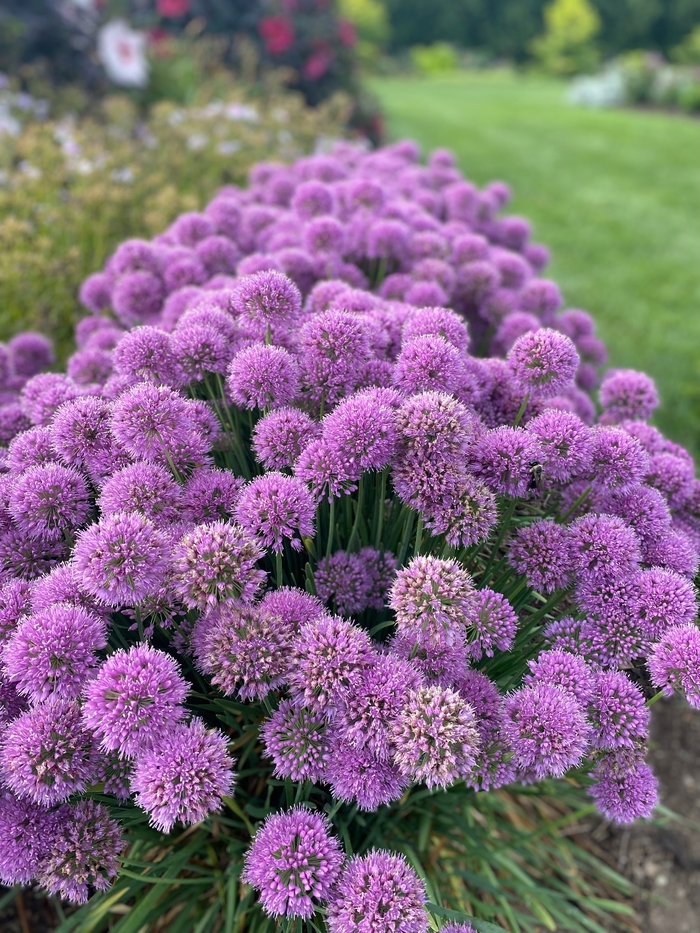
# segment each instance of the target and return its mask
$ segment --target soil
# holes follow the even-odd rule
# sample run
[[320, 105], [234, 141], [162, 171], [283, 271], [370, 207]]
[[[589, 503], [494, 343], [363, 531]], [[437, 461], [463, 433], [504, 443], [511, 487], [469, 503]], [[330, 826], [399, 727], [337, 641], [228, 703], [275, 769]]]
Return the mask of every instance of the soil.
[[[585, 831], [587, 843], [634, 882], [638, 889], [635, 905], [639, 933], [700, 933], [700, 710], [692, 709], [677, 697], [652, 706], [652, 736], [649, 760], [659, 779], [662, 805], [678, 815], [678, 819], [664, 817], [653, 824], [641, 823], [621, 828], [601, 819], [590, 820], [579, 832]], [[0, 933], [51, 933], [59, 923], [54, 908], [49, 900], [36, 897], [28, 890], [0, 911]], [[610, 933], [630, 933], [630, 926], [621, 924], [619, 931], [613, 927]]]

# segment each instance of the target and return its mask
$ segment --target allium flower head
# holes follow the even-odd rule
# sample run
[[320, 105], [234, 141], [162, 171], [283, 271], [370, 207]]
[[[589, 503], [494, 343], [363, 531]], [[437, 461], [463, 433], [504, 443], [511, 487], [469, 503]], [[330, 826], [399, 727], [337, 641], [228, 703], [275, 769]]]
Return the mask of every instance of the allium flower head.
[[262, 725], [261, 734], [266, 756], [272, 759], [275, 765], [275, 775], [282, 779], [289, 778], [294, 781], [309, 781], [318, 782], [323, 778], [330, 759], [330, 747], [325, 717], [320, 713], [314, 711], [291, 700], [283, 700], [270, 719]]
[[4, 649], [2, 658], [5, 671], [21, 692], [36, 702], [47, 699], [51, 695], [66, 699], [73, 699], [78, 697], [97, 664], [96, 652], [106, 647], [106, 621], [81, 607], [59, 603], [41, 612], [35, 613], [23, 620]]
[[674, 688], [682, 691], [691, 706], [700, 707], [700, 631], [692, 624], [684, 624], [670, 627], [653, 648], [647, 662], [651, 679], [654, 685], [662, 689], [666, 695], [672, 695]]
[[601, 501], [601, 511], [621, 518], [635, 531], [643, 547], [657, 540], [666, 532], [670, 530], [671, 517], [667, 503], [661, 493], [641, 483], [608, 490]]
[[293, 587], [282, 587], [278, 589], [270, 591], [264, 596], [259, 605], [262, 610], [271, 614], [278, 618], [287, 630], [296, 634], [302, 625], [328, 615], [320, 600], [303, 590]]
[[575, 521], [570, 527], [571, 553], [577, 574], [585, 574], [588, 579], [606, 579], [635, 571], [639, 567], [640, 556], [638, 539], [633, 530], [620, 519], [614, 516], [589, 514]]
[[635, 575], [636, 599], [636, 614], [645, 636], [651, 640], [660, 639], [669, 627], [689, 624], [697, 615], [697, 603], [695, 589], [692, 583], [679, 574], [667, 569], [653, 567], [642, 571]]
[[302, 326], [299, 337], [301, 347], [303, 380], [306, 384], [314, 402], [323, 403], [327, 409], [338, 402], [340, 398], [353, 390], [357, 382], [358, 367], [369, 358], [369, 328], [357, 315], [344, 311], [331, 310], [314, 316]]
[[618, 428], [608, 427], [596, 427], [590, 434], [591, 446], [589, 469], [596, 484], [607, 488], [622, 487], [643, 482], [649, 467], [649, 458], [640, 443], [628, 433]]
[[252, 599], [265, 577], [265, 573], [254, 566], [262, 556], [262, 552], [252, 537], [241, 526], [231, 522], [217, 521], [198, 525], [184, 535], [174, 550], [172, 566], [175, 590], [187, 607], [203, 609], [214, 606], [219, 602], [239, 599], [246, 601]]
[[5, 792], [0, 795], [0, 880], [4, 885], [29, 884], [35, 876], [42, 861], [48, 853], [51, 833], [52, 814], [44, 808], [26, 799], [19, 799], [9, 792]]
[[87, 521], [90, 506], [87, 483], [77, 470], [54, 463], [31, 467], [19, 477], [10, 490], [10, 512], [20, 528], [34, 536], [57, 537], [64, 533], [68, 535]]
[[522, 310], [536, 314], [548, 325], [553, 322], [555, 313], [562, 306], [562, 297], [558, 286], [552, 281], [544, 279], [532, 279], [525, 284], [520, 294], [520, 306]]
[[100, 479], [118, 469], [125, 461], [124, 454], [117, 450], [113, 437], [110, 431], [111, 405], [105, 400], [89, 396], [84, 396], [63, 404], [54, 415], [49, 428], [52, 447], [61, 461], [69, 466], [83, 468], [95, 479]]
[[139, 461], [114, 472], [103, 484], [97, 503], [103, 516], [119, 512], [139, 512], [153, 521], [173, 522], [181, 518], [182, 496], [180, 487], [166, 468], [154, 463]]
[[589, 792], [601, 814], [607, 819], [620, 823], [630, 823], [639, 818], [650, 818], [658, 801], [658, 783], [650, 767], [636, 754], [623, 754], [615, 753], [602, 757], [592, 773], [594, 784], [589, 788]]
[[398, 571], [389, 595], [389, 605], [394, 610], [398, 632], [414, 635], [425, 634], [437, 641], [458, 642], [464, 637], [465, 617], [471, 608], [474, 591], [473, 583], [468, 573], [454, 560], [444, 560], [429, 556], [413, 557], [406, 567]]
[[243, 605], [221, 605], [203, 617], [195, 628], [192, 639], [196, 659], [199, 667], [225, 695], [239, 695], [243, 700], [262, 699], [272, 690], [278, 689], [285, 681], [289, 666], [288, 650], [291, 633], [280, 618], [261, 608], [259, 604]]
[[234, 309], [240, 315], [255, 323], [259, 322], [274, 328], [282, 327], [287, 328], [292, 327], [301, 314], [301, 295], [296, 285], [287, 276], [275, 271], [267, 271], [245, 276], [239, 280], [237, 288], [233, 296]]
[[323, 436], [330, 449], [345, 462], [345, 467], [348, 473], [359, 478], [360, 473], [366, 470], [382, 470], [389, 462], [395, 451], [397, 442], [396, 419], [394, 411], [372, 395], [362, 392], [345, 399], [322, 422]]
[[134, 605], [157, 591], [162, 584], [169, 565], [170, 547], [166, 538], [147, 517], [138, 512], [115, 512], [106, 516], [80, 533], [73, 554], [73, 564], [78, 575], [79, 584], [87, 592], [111, 606]]
[[24, 414], [31, 420], [32, 424], [39, 426], [48, 425], [58, 408], [65, 402], [75, 398], [80, 394], [80, 389], [73, 381], [66, 376], [55, 373], [43, 373], [28, 380], [20, 394], [20, 405]]
[[565, 588], [570, 582], [573, 564], [570, 552], [569, 532], [567, 527], [549, 520], [538, 520], [518, 530], [510, 546], [509, 553], [509, 561], [518, 572], [525, 575], [528, 585], [544, 594], [550, 594], [560, 588]]
[[599, 392], [599, 400], [603, 409], [606, 423], [616, 423], [629, 419], [649, 420], [659, 401], [655, 385], [652, 379], [643, 373], [632, 370], [613, 370], [604, 377]]
[[493, 491], [499, 494], [520, 497], [526, 496], [532, 480], [531, 466], [541, 461], [542, 451], [536, 438], [523, 429], [502, 426], [486, 432], [478, 439], [472, 451], [471, 470]]
[[291, 205], [295, 213], [303, 220], [308, 220], [323, 215], [332, 213], [334, 204], [333, 191], [329, 186], [319, 181], [314, 180], [303, 182], [296, 188]]
[[48, 541], [42, 538], [31, 537], [15, 526], [0, 534], [0, 579], [14, 577], [31, 580], [49, 572], [58, 562], [67, 559], [69, 550], [64, 540]]
[[314, 574], [314, 580], [317, 594], [323, 603], [332, 607], [334, 612], [346, 617], [361, 613], [368, 608], [370, 596], [370, 582], [364, 560], [356, 553], [348, 553], [344, 550], [340, 550], [319, 562]]
[[136, 645], [127, 650], [120, 649], [110, 656], [99, 669], [96, 677], [86, 686], [83, 713], [83, 723], [96, 737], [105, 751], [119, 751], [121, 755], [131, 757], [138, 754], [184, 717], [183, 703], [189, 688], [181, 674], [177, 662], [167, 654], [148, 645]]
[[261, 545], [278, 553], [282, 551], [284, 539], [288, 540], [293, 550], [303, 549], [303, 538], [313, 538], [315, 530], [314, 521], [315, 503], [306, 485], [298, 479], [275, 471], [253, 479], [241, 492], [235, 511], [235, 518], [241, 525], [260, 541]]
[[660, 452], [650, 456], [648, 472], [644, 482], [659, 490], [668, 502], [670, 508], [675, 509], [682, 508], [692, 496], [694, 484], [694, 462], [667, 452]]
[[544, 467], [547, 477], [558, 482], [565, 482], [587, 469], [591, 450], [590, 431], [577, 415], [569, 412], [547, 409], [528, 422], [526, 430], [536, 437], [542, 451]]
[[0, 645], [14, 632], [18, 624], [30, 613], [32, 606], [32, 586], [28, 581], [15, 577], [4, 582], [0, 588]]
[[207, 730], [200, 719], [193, 719], [190, 723], [177, 725], [166, 731], [136, 758], [130, 783], [137, 805], [150, 814], [152, 825], [167, 834], [178, 821], [186, 825], [195, 824], [220, 808], [222, 797], [231, 793], [233, 782], [233, 762], [227, 752], [227, 738], [217, 730]]
[[281, 347], [254, 344], [239, 351], [228, 366], [227, 384], [228, 392], [233, 402], [242, 407], [263, 409], [278, 408], [293, 403], [299, 395], [300, 385], [299, 365], [296, 360], [288, 351]]
[[352, 492], [357, 488], [357, 473], [350, 473], [344, 461], [325, 439], [322, 437], [309, 443], [304, 448], [294, 466], [295, 475], [300, 480], [309, 484], [317, 500], [327, 497], [329, 502], [335, 497]]
[[67, 799], [74, 793], [83, 791], [93, 776], [92, 749], [91, 736], [81, 727], [80, 708], [75, 701], [53, 700], [37, 705], [23, 713], [5, 727], [0, 745], [0, 774], [8, 787], [19, 796], [48, 807]]
[[114, 370], [119, 374], [131, 377], [137, 382], [146, 381], [176, 385], [183, 379], [173, 351], [170, 335], [156, 327], [143, 326], [134, 328], [123, 336], [113, 351]]
[[485, 656], [492, 657], [496, 648], [504, 652], [511, 648], [517, 631], [518, 618], [508, 600], [501, 594], [487, 588], [473, 591], [469, 598], [464, 617], [464, 624], [467, 628], [469, 642], [468, 651], [473, 658], [478, 660]]
[[149, 324], [156, 320], [166, 295], [166, 290], [162, 280], [154, 274], [144, 271], [136, 271], [125, 274], [113, 287], [111, 295], [111, 304], [120, 323], [129, 328], [139, 324]]
[[120, 855], [126, 845], [119, 825], [110, 815], [109, 808], [90, 799], [82, 799], [73, 806], [62, 807], [52, 828], [49, 854], [41, 861], [37, 877], [38, 882], [51, 893], [78, 904], [86, 903], [93, 890], [106, 891], [117, 876]]
[[8, 404], [0, 405], [0, 441], [3, 445], [9, 443], [15, 436], [32, 427], [31, 423], [22, 410], [21, 406], [15, 402], [11, 402]]
[[601, 671], [595, 675], [595, 691], [590, 716], [594, 729], [592, 739], [594, 746], [607, 750], [638, 747], [648, 736], [650, 713], [644, 702], [644, 696], [622, 671]]
[[323, 711], [328, 705], [339, 702], [356, 684], [363, 669], [374, 662], [371, 640], [364, 630], [346, 620], [336, 617], [323, 617], [302, 626], [294, 641], [289, 676], [289, 682], [294, 691], [311, 709]]
[[346, 866], [337, 884], [335, 894], [327, 909], [327, 922], [330, 933], [368, 933], [380, 930], [384, 933], [427, 933], [429, 926], [428, 916], [425, 909], [426, 895], [423, 883], [409, 865], [404, 856], [375, 849], [363, 856], [354, 856]]
[[202, 323], [185, 322], [183, 317], [179, 322], [171, 338], [171, 348], [177, 364], [183, 374], [182, 382], [194, 382], [204, 380], [209, 373], [224, 374], [232, 354], [230, 342], [222, 331], [213, 326]]
[[454, 393], [459, 385], [462, 369], [461, 353], [450, 343], [441, 336], [429, 334], [424, 336], [417, 336], [404, 343], [396, 363], [394, 374], [394, 383], [399, 390], [408, 395], [431, 391]]
[[263, 910], [269, 915], [275, 916], [311, 918], [320, 903], [327, 902], [340, 873], [343, 857], [339, 842], [330, 832], [330, 825], [325, 815], [298, 807], [288, 811], [271, 814], [258, 829], [245, 859], [245, 868], [241, 880], [257, 889]]
[[504, 725], [505, 735], [513, 749], [517, 765], [521, 768], [534, 773], [539, 780], [548, 777], [561, 777], [569, 768], [578, 764], [588, 747], [589, 729], [582, 706], [573, 696], [556, 686], [541, 682], [520, 688], [506, 700], [507, 717]]
[[30, 378], [49, 368], [56, 361], [52, 343], [47, 337], [40, 333], [25, 331], [12, 338], [8, 343], [8, 349], [10, 354], [12, 371], [18, 376]]
[[574, 343], [562, 333], [546, 328], [542, 328], [534, 332], [525, 334], [517, 339], [508, 355], [508, 362], [515, 377], [525, 390], [543, 398], [553, 397], [572, 382], [579, 363], [579, 358]]
[[455, 313], [445, 308], [439, 307], [425, 307], [409, 319], [404, 326], [402, 335], [404, 344], [417, 336], [440, 336], [451, 344], [458, 350], [465, 354], [469, 347], [469, 335], [467, 327], [463, 319]]
[[402, 710], [390, 727], [394, 748], [394, 762], [403, 774], [415, 781], [424, 782], [429, 787], [439, 786], [446, 787], [460, 778], [467, 777], [475, 764], [479, 743], [479, 735], [473, 707], [457, 692], [449, 688], [431, 685], [411, 691]]
[[303, 412], [292, 408], [281, 408], [270, 412], [258, 421], [253, 432], [252, 445], [256, 458], [267, 470], [272, 470], [292, 467], [306, 445], [317, 437], [320, 431], [319, 425]]
[[337, 219], [327, 216], [323, 216], [311, 220], [306, 226], [303, 232], [303, 243], [306, 250], [313, 255], [321, 257], [329, 257], [342, 254], [345, 248], [346, 238], [345, 228]]
[[233, 517], [236, 502], [244, 482], [240, 477], [236, 477], [231, 471], [213, 468], [205, 468], [194, 471], [181, 492], [181, 500], [187, 519], [198, 524], [218, 520], [227, 521]]
[[329, 761], [323, 780], [330, 784], [333, 797], [338, 800], [355, 803], [359, 810], [374, 811], [381, 806], [397, 801], [401, 797], [409, 783], [407, 779], [392, 762], [379, 759], [367, 748], [359, 748], [345, 743], [341, 735], [336, 734], [336, 740], [331, 746]]
[[572, 695], [585, 709], [593, 699], [596, 688], [596, 682], [593, 672], [583, 657], [561, 649], [552, 649], [540, 652], [536, 659], [528, 661], [529, 671], [522, 680], [526, 686], [537, 683], [546, 683], [557, 687]]

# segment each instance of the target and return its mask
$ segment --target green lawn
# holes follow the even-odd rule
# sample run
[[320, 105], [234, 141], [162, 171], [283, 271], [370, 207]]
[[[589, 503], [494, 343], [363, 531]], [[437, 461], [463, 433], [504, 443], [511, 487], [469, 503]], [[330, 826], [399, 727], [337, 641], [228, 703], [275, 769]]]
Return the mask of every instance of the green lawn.
[[534, 224], [535, 238], [551, 247], [554, 259], [547, 273], [561, 285], [568, 306], [590, 310], [609, 349], [612, 364], [645, 370], [656, 379], [663, 401], [655, 421], [667, 434], [700, 454], [700, 121], [673, 115], [632, 111], [593, 111], [568, 105], [563, 84], [550, 80], [495, 72], [422, 79], [377, 79], [371, 85], [384, 105], [391, 137], [414, 137], [426, 150], [437, 146], [453, 149], [466, 176], [480, 185], [497, 178], [509, 182], [515, 195], [510, 210], [527, 216]]

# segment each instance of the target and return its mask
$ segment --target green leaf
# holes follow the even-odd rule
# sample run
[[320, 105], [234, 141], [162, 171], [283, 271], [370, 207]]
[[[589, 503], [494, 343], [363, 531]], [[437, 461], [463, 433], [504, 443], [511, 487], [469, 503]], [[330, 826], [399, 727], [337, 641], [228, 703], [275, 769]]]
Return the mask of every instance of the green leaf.
[[500, 926], [487, 921], [478, 919], [464, 913], [444, 908], [429, 902], [425, 905], [429, 912], [442, 919], [453, 920], [459, 922], [466, 922], [470, 924], [480, 933], [509, 933], [504, 928]]

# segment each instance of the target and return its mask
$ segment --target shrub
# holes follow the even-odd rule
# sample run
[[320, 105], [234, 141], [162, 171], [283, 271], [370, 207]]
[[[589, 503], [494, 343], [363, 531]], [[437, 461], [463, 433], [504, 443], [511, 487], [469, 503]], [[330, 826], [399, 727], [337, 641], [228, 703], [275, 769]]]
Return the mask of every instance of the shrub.
[[545, 34], [532, 41], [531, 52], [542, 67], [551, 74], [568, 75], [595, 70], [599, 60], [599, 55], [593, 43], [601, 27], [600, 16], [588, 0], [556, 0], [543, 11], [546, 28]]
[[584, 785], [603, 816], [622, 823], [651, 814], [657, 781], [644, 761], [651, 701], [677, 688], [698, 705], [695, 576], [699, 552], [698, 486], [691, 457], [648, 423], [659, 401], [651, 378], [631, 370], [599, 374], [606, 354], [587, 313], [563, 307], [557, 284], [540, 276], [549, 258], [523, 217], [503, 215], [510, 191], [499, 181], [480, 191], [461, 177], [449, 152], [437, 151], [420, 167], [415, 145], [405, 142], [371, 153], [346, 143], [287, 165], [262, 161], [251, 170], [248, 190], [227, 185], [202, 212], [186, 212], [152, 240], [128, 240], [82, 285], [81, 300], [92, 314], [80, 321], [66, 374], [33, 375], [47, 360], [30, 337], [3, 353], [8, 446], [0, 540], [4, 731], [0, 763], [6, 791], [0, 802], [0, 878], [10, 884], [36, 878], [46, 889], [80, 903], [99, 892], [63, 929], [104, 930], [116, 905], [121, 929], [362, 930], [427, 933], [429, 924], [456, 931], [514, 929], [593, 930], [606, 905], [589, 881], [541, 842], [554, 779], [564, 800]]
[[436, 42], [429, 46], [413, 46], [410, 51], [412, 64], [421, 73], [427, 75], [455, 71], [459, 65], [458, 55], [453, 46], [446, 42]]

